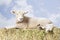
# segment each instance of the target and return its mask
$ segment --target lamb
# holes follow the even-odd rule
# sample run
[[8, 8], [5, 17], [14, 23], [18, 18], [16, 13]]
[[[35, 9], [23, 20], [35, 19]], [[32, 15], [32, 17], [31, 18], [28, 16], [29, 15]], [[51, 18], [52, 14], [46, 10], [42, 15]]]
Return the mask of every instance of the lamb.
[[[28, 29], [32, 29], [39, 28], [40, 27], [44, 29], [45, 27], [47, 33], [48, 30], [52, 30], [53, 28], [52, 22], [48, 19], [44, 18], [35, 18], [26, 16], [24, 15], [28, 13], [28, 11], [18, 10], [13, 10], [11, 11], [14, 15], [15, 13], [16, 19], [16, 28]], [[39, 26], [39, 24], [40, 24], [40, 25]]]
[[45, 29], [46, 34], [47, 33], [51, 31], [53, 32], [53, 30], [55, 26], [54, 24], [47, 24], [44, 26], [40, 26], [40, 24], [38, 25], [41, 29]]

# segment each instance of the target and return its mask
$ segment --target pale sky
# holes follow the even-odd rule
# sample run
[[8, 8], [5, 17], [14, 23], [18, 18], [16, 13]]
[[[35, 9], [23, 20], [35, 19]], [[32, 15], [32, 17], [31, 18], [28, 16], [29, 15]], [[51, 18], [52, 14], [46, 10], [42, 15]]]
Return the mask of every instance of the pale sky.
[[17, 9], [22, 10], [28, 10], [29, 11], [29, 15], [32, 16], [37, 17], [41, 17], [50, 19], [55, 25], [59, 27], [60, 25], [60, 0], [0, 0], [0, 27], [11, 26], [15, 25], [15, 16], [11, 14], [11, 12], [10, 11], [15, 9], [19, 10]]

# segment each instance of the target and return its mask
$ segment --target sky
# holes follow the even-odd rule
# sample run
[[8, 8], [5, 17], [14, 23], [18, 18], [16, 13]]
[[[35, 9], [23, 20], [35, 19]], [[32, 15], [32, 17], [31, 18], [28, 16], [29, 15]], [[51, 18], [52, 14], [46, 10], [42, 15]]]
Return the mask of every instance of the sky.
[[29, 14], [27, 16], [33, 17], [37, 17], [46, 18], [50, 19], [54, 24], [55, 25], [58, 27], [60, 27], [60, 0], [0, 0], [0, 28], [3, 28], [7, 26], [8, 27], [14, 26], [15, 25], [15, 21], [16, 21], [15, 15], [11, 14], [11, 10], [25, 10], [29, 11]]

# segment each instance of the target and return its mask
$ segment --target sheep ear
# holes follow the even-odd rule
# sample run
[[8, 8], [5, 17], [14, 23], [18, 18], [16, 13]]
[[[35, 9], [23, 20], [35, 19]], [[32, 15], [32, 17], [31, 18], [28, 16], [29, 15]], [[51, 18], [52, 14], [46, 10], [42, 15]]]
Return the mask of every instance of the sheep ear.
[[16, 14], [14, 13], [17, 11], [13, 10], [11, 12], [12, 14]]
[[25, 11], [24, 14], [27, 14], [28, 12], [29, 11]]

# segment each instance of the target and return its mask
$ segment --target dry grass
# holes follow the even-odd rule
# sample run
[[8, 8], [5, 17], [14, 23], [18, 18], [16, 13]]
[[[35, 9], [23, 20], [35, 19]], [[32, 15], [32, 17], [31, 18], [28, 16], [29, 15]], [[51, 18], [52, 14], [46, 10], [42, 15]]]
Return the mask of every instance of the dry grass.
[[54, 28], [53, 30], [53, 34], [52, 32], [48, 33], [44, 33], [46, 32], [44, 30], [32, 29], [33, 30], [25, 29], [27, 30], [19, 29], [0, 29], [0, 40], [60, 40], [60, 29], [56, 28]]

